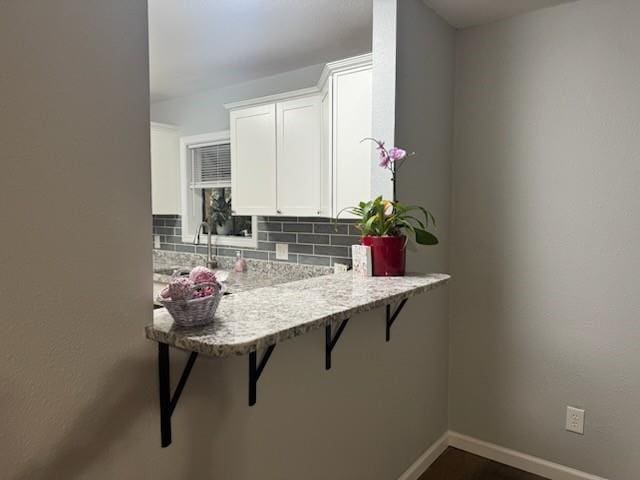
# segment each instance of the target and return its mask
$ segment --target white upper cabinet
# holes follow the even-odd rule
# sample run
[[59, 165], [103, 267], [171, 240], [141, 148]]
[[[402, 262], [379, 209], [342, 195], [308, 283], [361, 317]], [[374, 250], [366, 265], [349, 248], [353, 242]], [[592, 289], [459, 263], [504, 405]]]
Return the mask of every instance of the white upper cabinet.
[[231, 155], [234, 211], [238, 214], [335, 217], [340, 210], [372, 197], [371, 167], [372, 147], [370, 142], [361, 142], [363, 138], [370, 137], [372, 128], [372, 75], [371, 54], [327, 64], [317, 87], [229, 104], [231, 125]]
[[321, 93], [321, 148], [320, 179], [320, 211], [319, 216], [326, 217], [333, 217], [333, 194], [332, 179], [333, 175], [332, 156], [332, 134], [333, 128], [332, 123], [332, 89], [331, 82], [326, 82]]
[[150, 126], [150, 142], [152, 185], [152, 213], [160, 215], [175, 214], [180, 214], [181, 210], [180, 187], [180, 158], [179, 143], [180, 133], [177, 127], [152, 122]]
[[[371, 142], [362, 140], [372, 135], [372, 68], [368, 67], [349, 69], [335, 73], [332, 78], [333, 113], [332, 117], [333, 137], [332, 145], [333, 173], [333, 216], [337, 215], [344, 208], [358, 205], [359, 201], [366, 201], [372, 198], [371, 179], [371, 158], [372, 146]], [[344, 213], [340, 216], [348, 219], [351, 215]]]
[[297, 216], [311, 216], [320, 214], [321, 138], [320, 117], [321, 100], [318, 95], [276, 103], [277, 142], [277, 214]]
[[276, 117], [274, 103], [232, 110], [230, 114], [231, 166], [233, 201], [233, 213], [239, 215], [276, 215]]

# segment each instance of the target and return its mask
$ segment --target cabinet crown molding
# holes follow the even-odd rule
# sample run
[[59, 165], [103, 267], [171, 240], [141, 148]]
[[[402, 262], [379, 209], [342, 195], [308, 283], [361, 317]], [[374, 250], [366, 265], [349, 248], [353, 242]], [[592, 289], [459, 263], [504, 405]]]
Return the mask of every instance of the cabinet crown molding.
[[372, 65], [373, 61], [372, 53], [368, 53], [361, 55], [347, 58], [328, 63], [324, 67], [317, 85], [318, 90], [321, 90], [324, 86], [329, 76], [338, 72], [363, 67], [368, 67]]
[[276, 94], [238, 101], [225, 103], [224, 107], [229, 110], [246, 107], [292, 99], [316, 94], [322, 91], [329, 77], [335, 73], [362, 67], [367, 67], [372, 65], [372, 54], [368, 53], [362, 55], [351, 57], [328, 63], [324, 67], [316, 86]]

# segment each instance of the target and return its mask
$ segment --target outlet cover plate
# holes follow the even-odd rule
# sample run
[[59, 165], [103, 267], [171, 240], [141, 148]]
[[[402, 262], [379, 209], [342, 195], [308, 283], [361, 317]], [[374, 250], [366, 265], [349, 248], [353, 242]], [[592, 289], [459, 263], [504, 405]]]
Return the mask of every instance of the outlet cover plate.
[[276, 259], [279, 260], [288, 260], [288, 244], [283, 244], [277, 243], [276, 246]]
[[567, 406], [566, 417], [566, 430], [572, 432], [584, 435], [584, 424], [585, 410], [570, 406]]

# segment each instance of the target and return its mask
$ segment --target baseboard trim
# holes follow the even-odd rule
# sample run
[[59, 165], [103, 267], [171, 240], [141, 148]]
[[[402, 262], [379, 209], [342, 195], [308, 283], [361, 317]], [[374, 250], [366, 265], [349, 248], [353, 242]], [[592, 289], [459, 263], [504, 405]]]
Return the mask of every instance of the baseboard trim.
[[607, 479], [513, 450], [452, 431], [448, 431], [433, 444], [400, 476], [398, 480], [417, 480], [442, 453], [450, 446], [503, 464], [553, 480], [607, 480]]
[[536, 457], [503, 447], [455, 432], [449, 430], [448, 435], [448, 445], [470, 453], [475, 454], [506, 465], [553, 480], [607, 480], [602, 477], [590, 474]]
[[445, 451], [448, 446], [448, 442], [449, 432], [445, 432], [442, 436], [423, 453], [399, 478], [398, 480], [417, 480], [438, 457]]

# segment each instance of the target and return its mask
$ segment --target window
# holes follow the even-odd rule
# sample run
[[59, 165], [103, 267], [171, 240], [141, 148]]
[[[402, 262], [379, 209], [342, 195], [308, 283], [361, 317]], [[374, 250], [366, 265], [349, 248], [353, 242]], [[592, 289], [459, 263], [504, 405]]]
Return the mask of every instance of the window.
[[[257, 247], [256, 226], [256, 217], [246, 216], [237, 216], [232, 214], [232, 204], [230, 142], [228, 132], [215, 133], [181, 138], [181, 151], [183, 235], [183, 242], [192, 241], [201, 222], [205, 221], [212, 226], [213, 243], [224, 246]], [[202, 233], [207, 233], [205, 228]]]

